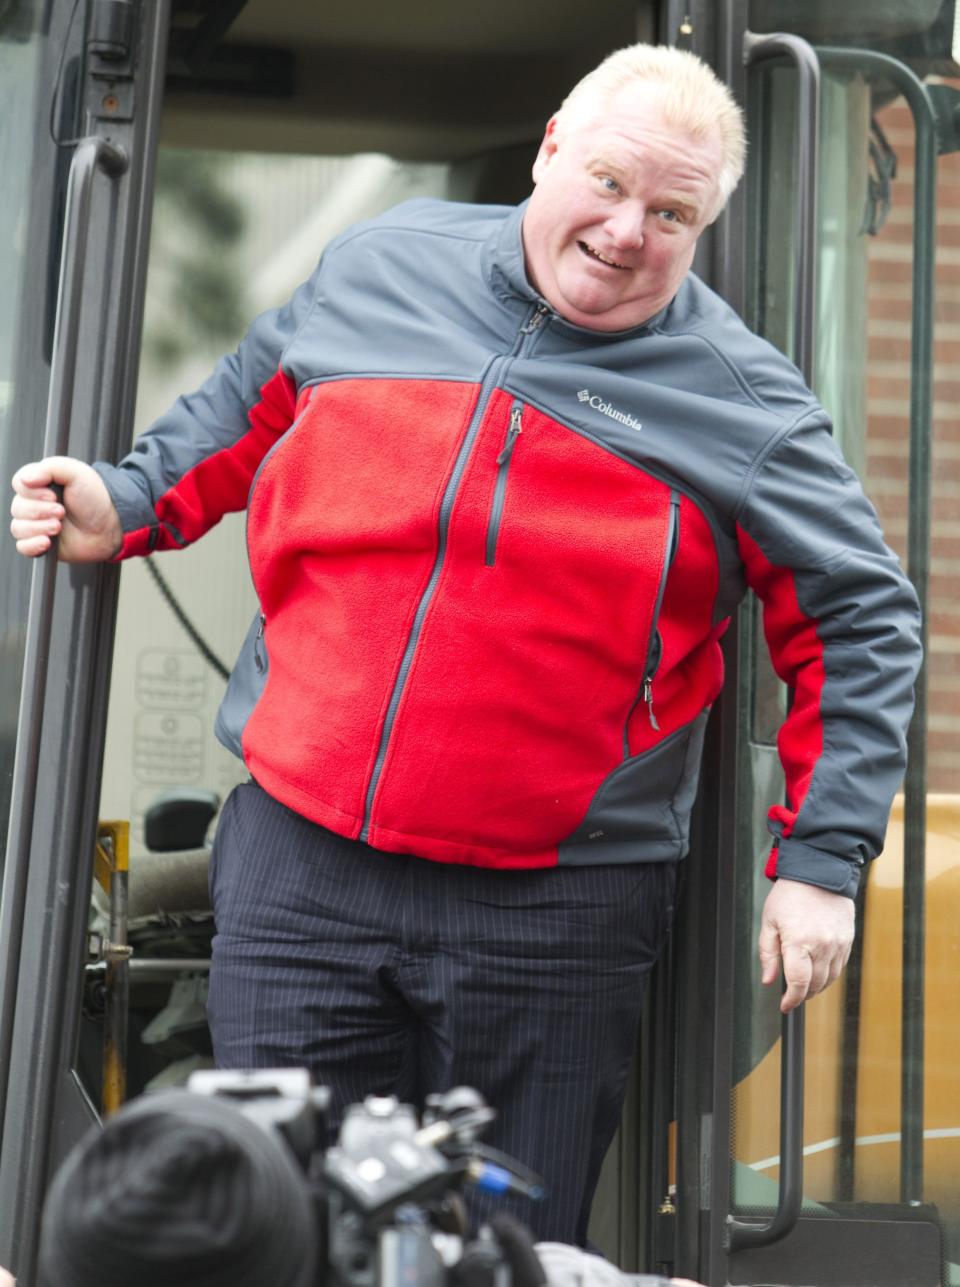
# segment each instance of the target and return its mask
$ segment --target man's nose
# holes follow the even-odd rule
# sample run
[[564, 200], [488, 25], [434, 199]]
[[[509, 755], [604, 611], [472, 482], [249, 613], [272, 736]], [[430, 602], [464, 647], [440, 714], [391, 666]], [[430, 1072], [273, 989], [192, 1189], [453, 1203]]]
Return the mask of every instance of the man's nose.
[[611, 214], [607, 222], [607, 232], [616, 248], [624, 250], [637, 249], [643, 246], [646, 215], [646, 208], [639, 203], [630, 202], [623, 205]]

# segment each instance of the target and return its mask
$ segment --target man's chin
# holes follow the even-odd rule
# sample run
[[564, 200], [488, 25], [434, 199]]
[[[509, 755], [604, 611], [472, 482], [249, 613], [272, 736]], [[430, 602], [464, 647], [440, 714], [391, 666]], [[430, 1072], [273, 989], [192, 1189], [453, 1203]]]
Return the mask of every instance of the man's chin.
[[619, 309], [623, 303], [618, 294], [610, 290], [598, 290], [593, 283], [584, 284], [574, 283], [566, 290], [560, 290], [558, 312], [567, 319], [579, 325], [600, 328], [606, 315]]
[[[645, 301], [629, 297], [628, 283], [617, 279], [625, 275], [612, 268], [609, 272], [610, 280], [600, 281], [590, 276], [572, 275], [566, 282], [561, 278], [556, 284], [557, 301], [547, 300], [564, 317], [575, 324], [592, 329], [605, 330], [627, 329], [640, 323], [658, 309], [652, 308], [644, 314]], [[635, 288], [637, 283], [629, 282]]]
[[635, 287], [632, 293], [613, 289], [591, 281], [574, 280], [567, 283], [558, 282], [557, 302], [547, 300], [562, 317], [578, 326], [601, 331], [614, 331], [627, 330], [641, 325], [660, 311], [669, 300], [669, 295], [653, 298], [637, 295]]
[[566, 320], [576, 325], [587, 329], [610, 332], [629, 329], [642, 324], [658, 310], [644, 307], [643, 303], [584, 300], [568, 300], [565, 306], [557, 310]]

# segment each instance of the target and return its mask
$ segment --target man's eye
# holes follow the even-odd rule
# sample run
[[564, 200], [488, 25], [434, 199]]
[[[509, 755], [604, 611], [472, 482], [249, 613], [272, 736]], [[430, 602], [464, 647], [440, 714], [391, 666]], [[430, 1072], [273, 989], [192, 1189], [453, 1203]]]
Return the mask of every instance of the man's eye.
[[599, 178], [601, 185], [605, 190], [614, 193], [620, 192], [620, 187], [616, 180], [609, 176], [600, 174]]
[[676, 223], [682, 222], [682, 218], [677, 210], [666, 208], [659, 212], [662, 218], [669, 222]]

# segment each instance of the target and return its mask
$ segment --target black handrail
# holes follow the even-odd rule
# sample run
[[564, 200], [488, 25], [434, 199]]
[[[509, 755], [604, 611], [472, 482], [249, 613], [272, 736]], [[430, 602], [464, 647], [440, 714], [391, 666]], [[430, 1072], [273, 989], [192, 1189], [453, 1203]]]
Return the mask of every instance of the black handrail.
[[[17, 966], [18, 995], [7, 1076], [0, 1171], [0, 1260], [25, 1283], [33, 1283], [43, 1199], [49, 1177], [96, 1115], [74, 1068], [79, 1034], [93, 846], [96, 831], [119, 568], [98, 566], [60, 566], [57, 575], [30, 847], [23, 936]], [[125, 174], [109, 183], [94, 182], [87, 242], [74, 393], [66, 452], [81, 459], [115, 459], [127, 445], [134, 407], [152, 195], [153, 161], [157, 150], [169, 17], [169, 0], [144, 0], [132, 7], [131, 57], [127, 66], [104, 64], [97, 52], [88, 50], [84, 90], [93, 132], [101, 132], [130, 156]], [[118, 77], [117, 116], [108, 114], [99, 72]]]
[[744, 62], [749, 68], [761, 61], [787, 56], [794, 64], [798, 74], [797, 97], [797, 126], [794, 149], [795, 188], [798, 198], [794, 228], [795, 277], [793, 359], [809, 386], [813, 381], [816, 273], [816, 232], [819, 180], [820, 67], [816, 51], [806, 40], [791, 34], [776, 33], [760, 35], [747, 31], [744, 35]]
[[[40, 745], [51, 636], [57, 561], [54, 547], [45, 558], [38, 559], [34, 567], [26, 630], [24, 669], [5, 863], [0, 901], [0, 1125], [4, 1120], [27, 886], [31, 839], [36, 802]], [[44, 445], [44, 456], [63, 454], [67, 450], [79, 339], [84, 268], [94, 179], [100, 169], [114, 178], [126, 169], [128, 159], [122, 150], [99, 136], [80, 140], [72, 158], [66, 200], [66, 214]]]
[[839, 1122], [838, 1126], [837, 1197], [841, 1202], [854, 1201], [856, 1165], [856, 1135], [859, 1076], [859, 1057], [863, 984], [863, 966], [867, 928], [865, 915], [868, 881], [871, 865], [863, 867], [855, 902], [855, 918], [857, 930], [845, 970], [844, 997], [841, 1034]]
[[782, 1018], [781, 1064], [779, 1184], [777, 1208], [772, 1219], [766, 1224], [758, 1224], [727, 1217], [727, 1245], [730, 1252], [769, 1245], [783, 1238], [795, 1227], [801, 1209], [803, 1192], [804, 1059], [805, 1007], [802, 1003]]
[[[744, 62], [748, 67], [764, 60], [786, 56], [795, 64], [798, 76], [797, 128], [794, 149], [795, 189], [799, 196], [794, 232], [795, 278], [793, 355], [795, 362], [809, 385], [813, 378], [816, 272], [816, 226], [818, 206], [820, 67], [816, 52], [808, 42], [795, 35], [779, 33], [760, 35], [747, 31], [744, 36]], [[763, 1224], [742, 1221], [728, 1215], [726, 1229], [727, 1249], [731, 1252], [768, 1245], [785, 1237], [795, 1226], [801, 1210], [803, 1185], [804, 1051], [804, 1007], [800, 1005], [782, 1018], [780, 1121], [780, 1172], [777, 1207], [771, 1221]]]
[[[934, 279], [936, 235], [936, 114], [924, 85], [909, 67], [891, 56], [874, 51], [827, 47], [816, 50], [823, 65], [845, 68], [889, 81], [903, 94], [915, 121], [915, 154], [909, 451], [909, 504], [907, 570], [921, 603], [921, 643], [926, 651], [929, 590], [932, 383]], [[901, 1037], [901, 1144], [900, 1193], [902, 1202], [923, 1201], [924, 1040], [927, 733], [927, 672], [924, 666], [916, 682], [914, 715], [907, 738], [908, 759], [904, 788], [904, 842]]]

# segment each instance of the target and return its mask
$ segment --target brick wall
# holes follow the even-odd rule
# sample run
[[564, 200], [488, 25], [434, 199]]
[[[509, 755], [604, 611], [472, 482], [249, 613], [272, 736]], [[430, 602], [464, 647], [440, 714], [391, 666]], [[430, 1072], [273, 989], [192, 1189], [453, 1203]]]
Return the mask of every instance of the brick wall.
[[[933, 390], [933, 486], [930, 602], [928, 615], [929, 659], [928, 789], [932, 792], [960, 791], [960, 153], [939, 159]], [[867, 489], [878, 510], [889, 542], [905, 561], [907, 536], [910, 327], [912, 264], [914, 134], [911, 114], [900, 100], [880, 111], [878, 119], [899, 160], [888, 221], [877, 237], [870, 239], [868, 301], [868, 404]]]

